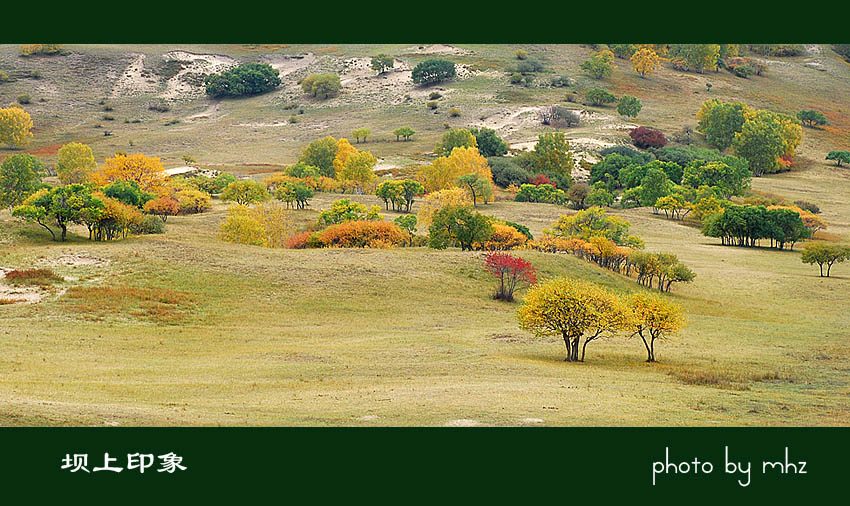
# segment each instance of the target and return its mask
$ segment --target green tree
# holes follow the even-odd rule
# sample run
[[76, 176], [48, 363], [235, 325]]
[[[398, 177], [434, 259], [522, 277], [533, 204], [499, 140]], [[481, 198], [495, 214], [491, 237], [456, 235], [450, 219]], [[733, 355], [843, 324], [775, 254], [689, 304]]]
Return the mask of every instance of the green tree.
[[0, 205], [8, 206], [11, 212], [13, 207], [22, 203], [27, 197], [35, 192], [41, 184], [41, 178], [44, 168], [40, 161], [31, 155], [27, 154], [16, 154], [6, 158], [0, 165]]
[[141, 209], [149, 201], [157, 197], [155, 194], [143, 191], [136, 181], [120, 181], [115, 181], [104, 187], [101, 190], [106, 196], [128, 205]]
[[689, 70], [703, 74], [706, 70], [716, 70], [720, 52], [720, 45], [716, 44], [670, 44], [668, 56], [673, 60], [677, 59], [682, 61]]
[[832, 265], [836, 263], [840, 263], [850, 259], [850, 247], [841, 245], [818, 242], [809, 242], [804, 248], [801, 258], [803, 263], [808, 264], [818, 264], [820, 268], [820, 276], [824, 278], [824, 265], [828, 266], [825, 277], [829, 277]]
[[815, 126], [826, 125], [827, 123], [827, 119], [821, 112], [813, 110], [803, 110], [797, 113], [797, 118], [804, 124], [810, 127], [814, 128]]
[[636, 118], [642, 109], [642, 105], [639, 99], [628, 95], [623, 95], [619, 100], [617, 108], [617, 111], [620, 115], [631, 118]]
[[330, 209], [321, 211], [318, 220], [319, 226], [327, 226], [352, 221], [378, 221], [383, 219], [379, 214], [380, 210], [379, 206], [372, 206], [368, 208], [363, 204], [346, 198], [337, 200], [332, 203]]
[[610, 76], [613, 71], [612, 63], [614, 59], [614, 54], [608, 50], [602, 50], [592, 56], [589, 60], [585, 60], [580, 66], [580, 68], [593, 78], [598, 80]]
[[380, 54], [371, 58], [371, 68], [379, 74], [381, 74], [394, 67], [394, 57], [384, 54]]
[[456, 77], [456, 73], [455, 64], [449, 61], [438, 59], [428, 59], [421, 62], [415, 66], [412, 72], [412, 79], [415, 84], [421, 84], [425, 85], [437, 83], [448, 79], [452, 79]]
[[320, 74], [311, 74], [301, 80], [301, 85], [302, 89], [305, 93], [317, 98], [326, 99], [338, 94], [342, 87], [339, 75], [331, 73], [324, 73]]
[[14, 208], [13, 215], [24, 219], [28, 221], [37, 223], [49, 231], [54, 241], [58, 240], [56, 234], [48, 224], [52, 222], [60, 228], [60, 240], [64, 242], [66, 238], [68, 225], [72, 223], [82, 224], [86, 222], [90, 225], [95, 222], [102, 216], [105, 206], [103, 201], [92, 196], [92, 191], [90, 185], [73, 184], [66, 186], [40, 190], [27, 199], [24, 204]]
[[455, 206], [449, 205], [437, 211], [432, 218], [432, 224], [429, 229], [429, 247], [436, 249], [443, 249], [456, 244], [460, 246], [462, 251], [471, 250], [474, 243], [486, 241], [492, 234], [492, 224], [490, 218], [474, 211], [471, 206]]
[[393, 131], [393, 133], [397, 138], [397, 142], [402, 136], [406, 142], [407, 140], [416, 133], [410, 126], [404, 126], [406, 127], [401, 127]]
[[315, 140], [305, 147], [298, 161], [307, 165], [316, 167], [320, 170], [321, 175], [332, 178], [336, 175], [333, 162], [336, 157], [338, 146], [337, 140], [333, 137], [329, 136], [324, 138]]
[[243, 205], [259, 202], [264, 202], [270, 199], [270, 195], [266, 189], [261, 183], [251, 180], [244, 180], [230, 183], [221, 194], [222, 201], [232, 201], [238, 204]]
[[435, 153], [439, 156], [449, 156], [454, 148], [459, 147], [467, 147], [478, 148], [477, 139], [469, 129], [457, 129], [453, 128], [445, 132], [435, 148]]
[[586, 99], [592, 104], [598, 106], [602, 106], [606, 104], [615, 102], [617, 100], [615, 95], [612, 94], [606, 90], [596, 87], [598, 88], [593, 88], [587, 91], [585, 95]]
[[268, 64], [256, 63], [249, 63], [236, 66], [219, 74], [208, 75], [205, 79], [205, 85], [206, 93], [213, 97], [233, 97], [259, 94], [272, 90], [281, 84], [278, 70]]
[[778, 159], [784, 153], [786, 144], [782, 125], [764, 111], [759, 111], [742, 125], [741, 131], [736, 134], [733, 143], [733, 147], [736, 155], [747, 160], [754, 176], [759, 177], [767, 173], [778, 172]]
[[359, 128], [352, 131], [352, 136], [355, 137], [357, 143], [360, 143], [361, 139], [366, 142], [367, 137], [371, 134], [371, 130], [367, 128]]
[[534, 173], [541, 173], [545, 174], [552, 173], [558, 174], [567, 180], [569, 186], [572, 180], [571, 175], [574, 168], [574, 162], [570, 150], [569, 144], [564, 134], [560, 132], [552, 132], [539, 135], [537, 144], [532, 152], [528, 156], [530, 167]]
[[715, 187], [719, 189], [723, 197], [727, 198], [737, 195], [744, 195], [750, 188], [752, 174], [747, 165], [735, 164], [731, 165], [720, 161], [714, 161], [694, 160], [685, 167], [682, 179], [682, 184], [697, 188], [704, 186]]
[[846, 163], [850, 164], [850, 151], [840, 151], [834, 150], [830, 151], [826, 157], [826, 160], [832, 160], [836, 162], [836, 166], [840, 167], [842, 163]]
[[717, 99], [712, 99], [705, 102], [697, 114], [698, 124], [696, 129], [705, 135], [708, 142], [722, 151], [729, 147], [733, 143], [736, 133], [740, 132], [746, 119], [745, 115], [752, 110], [742, 102], [724, 103]]
[[486, 204], [492, 197], [493, 192], [491, 183], [487, 178], [475, 173], [460, 176], [457, 181], [459, 185], [469, 190], [472, 196], [473, 206], [474, 208], [476, 206], [476, 202], [480, 200]]
[[497, 136], [494, 130], [483, 127], [479, 128], [468, 129], [476, 139], [477, 146], [480, 154], [486, 157], [492, 157], [503, 156], [508, 153], [508, 146], [501, 138]]

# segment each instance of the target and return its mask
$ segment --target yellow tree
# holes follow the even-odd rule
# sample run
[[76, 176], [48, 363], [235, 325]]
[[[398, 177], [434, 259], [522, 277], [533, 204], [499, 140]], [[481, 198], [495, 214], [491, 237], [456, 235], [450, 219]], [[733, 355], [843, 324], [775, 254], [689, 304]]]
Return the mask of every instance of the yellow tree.
[[439, 158], [429, 165], [421, 168], [419, 172], [419, 178], [427, 192], [432, 192], [457, 186], [457, 178], [469, 174], [475, 174], [487, 180], [492, 185], [492, 173], [486, 158], [481, 155], [475, 147], [462, 147], [454, 148], [449, 156]]
[[638, 335], [642, 340], [648, 355], [647, 362], [656, 362], [654, 345], [656, 340], [670, 337], [674, 335], [683, 327], [685, 322], [680, 306], [670, 302], [658, 295], [643, 293], [636, 293], [630, 297], [628, 304], [632, 314], [630, 322], [630, 328], [634, 335]]
[[159, 193], [163, 190], [167, 177], [160, 159], [155, 157], [148, 157], [140, 153], [128, 155], [118, 153], [112, 158], [107, 158], [99, 171], [92, 175], [92, 179], [96, 184], [105, 185], [115, 181], [134, 181], [139, 184], [140, 188], [145, 191]]
[[337, 143], [337, 148], [335, 157], [333, 161], [333, 165], [337, 179], [339, 179], [339, 172], [343, 171], [346, 163], [350, 157], [358, 153], [357, 149], [351, 145], [349, 141], [345, 138], [341, 138]]
[[26, 145], [33, 136], [32, 131], [34, 125], [29, 113], [17, 106], [5, 108], [0, 108], [0, 143], [15, 148]]
[[374, 172], [374, 168], [377, 162], [376, 157], [367, 151], [358, 151], [347, 159], [343, 167], [336, 171], [337, 180], [351, 181], [355, 182], [361, 186], [373, 180], [377, 177]]
[[632, 55], [631, 60], [634, 71], [644, 77], [654, 71], [659, 64], [660, 58], [654, 50], [648, 47], [642, 47]]
[[450, 188], [432, 192], [426, 195], [421, 204], [419, 212], [417, 216], [419, 224], [426, 227], [432, 224], [434, 214], [441, 209], [448, 206], [460, 207], [472, 204], [472, 199], [470, 194], [467, 190], [460, 188]]
[[58, 152], [57, 171], [58, 178], [63, 184], [84, 183], [88, 182], [92, 173], [98, 168], [91, 148], [83, 143], [72, 142], [61, 147]]
[[[536, 285], [529, 290], [517, 314], [520, 327], [539, 336], [559, 335], [563, 338], [566, 349], [566, 362], [583, 361], [587, 344], [596, 339], [631, 327], [631, 313], [617, 294], [589, 281], [567, 278], [557, 278]], [[579, 348], [581, 344], [581, 356], [579, 359]]]

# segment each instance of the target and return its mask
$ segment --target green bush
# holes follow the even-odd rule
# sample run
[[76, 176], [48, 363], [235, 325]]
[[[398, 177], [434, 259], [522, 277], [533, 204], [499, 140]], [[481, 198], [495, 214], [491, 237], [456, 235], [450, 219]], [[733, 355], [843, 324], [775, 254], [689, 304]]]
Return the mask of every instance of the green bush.
[[138, 235], [157, 234], [161, 234], [165, 232], [165, 227], [162, 219], [157, 216], [145, 213], [139, 221], [133, 223], [130, 228], [131, 233]]
[[26, 94], [22, 94], [17, 97], [17, 102], [20, 104], [29, 104], [31, 103], [31, 99], [30, 95]]
[[219, 74], [208, 75], [205, 79], [205, 85], [206, 93], [213, 97], [234, 97], [259, 94], [272, 90], [281, 84], [278, 70], [267, 64], [255, 63], [249, 63], [236, 66]]

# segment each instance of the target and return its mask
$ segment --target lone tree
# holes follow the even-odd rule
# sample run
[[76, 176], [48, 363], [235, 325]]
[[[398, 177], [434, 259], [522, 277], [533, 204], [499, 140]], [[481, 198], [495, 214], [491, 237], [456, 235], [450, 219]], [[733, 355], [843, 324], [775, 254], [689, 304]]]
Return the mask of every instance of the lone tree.
[[416, 133], [410, 126], [404, 126], [406, 127], [401, 127], [393, 131], [393, 134], [396, 135], [398, 141], [403, 137], [405, 141], [408, 141], [412, 135]]
[[641, 101], [635, 97], [627, 95], [623, 95], [619, 100], [617, 108], [617, 111], [620, 115], [631, 118], [636, 118], [642, 109]]
[[416, 65], [412, 72], [412, 79], [415, 84], [421, 84], [425, 85], [437, 83], [448, 79], [452, 79], [456, 77], [456, 73], [455, 64], [449, 61], [440, 59], [427, 59]]
[[29, 139], [33, 137], [32, 130], [34, 126], [33, 122], [29, 113], [17, 106], [12, 106], [7, 108], [0, 108], [0, 144], [16, 148], [23, 146], [29, 143]]
[[653, 49], [646, 47], [642, 47], [633, 54], [630, 59], [633, 67], [633, 70], [644, 78], [649, 74], [653, 72], [660, 62], [660, 58]]
[[379, 75], [394, 67], [394, 57], [384, 54], [380, 54], [372, 57], [370, 65], [372, 69], [376, 71]]
[[[587, 344], [595, 339], [612, 334], [630, 327], [630, 313], [624, 303], [615, 293], [589, 281], [566, 278], [559, 278], [536, 284], [530, 289], [517, 313], [520, 327], [539, 336], [560, 335], [566, 345], [566, 362], [584, 361]], [[581, 354], [579, 359], [579, 349], [581, 345]]]
[[813, 128], [816, 126], [825, 125], [827, 124], [827, 119], [821, 112], [813, 110], [802, 110], [797, 113], [797, 117], [803, 124]]
[[615, 102], [617, 100], [615, 95], [612, 94], [606, 90], [597, 87], [590, 90], [585, 95], [587, 100], [593, 105], [598, 106], [602, 106], [606, 104]]
[[502, 252], [491, 252], [487, 254], [485, 261], [485, 268], [499, 281], [499, 285], [493, 296], [494, 299], [506, 301], [510, 302], [514, 300], [513, 294], [519, 284], [533, 285], [537, 281], [536, 274], [536, 270], [531, 263], [521, 258]]
[[656, 362], [654, 345], [656, 340], [670, 337], [679, 331], [684, 324], [680, 306], [672, 303], [659, 296], [642, 293], [636, 293], [629, 298], [629, 305], [631, 316], [630, 328], [634, 334], [641, 338], [648, 354], [647, 362]]
[[[832, 265], [836, 263], [840, 263], [850, 259], [850, 246], [813, 242], [805, 245], [801, 258], [803, 263], [808, 264], [818, 264], [820, 268], [820, 277], [829, 277]], [[826, 275], [824, 276], [824, 265], [827, 265]]]
[[826, 160], [832, 160], [836, 162], [836, 166], [840, 167], [842, 163], [846, 163], [850, 164], [850, 151], [842, 151], [834, 150], [830, 151], [826, 157]]
[[325, 99], [337, 95], [342, 88], [341, 81], [339, 75], [331, 73], [324, 73], [322, 74], [312, 74], [304, 78], [301, 82], [302, 89], [305, 93], [318, 98]]

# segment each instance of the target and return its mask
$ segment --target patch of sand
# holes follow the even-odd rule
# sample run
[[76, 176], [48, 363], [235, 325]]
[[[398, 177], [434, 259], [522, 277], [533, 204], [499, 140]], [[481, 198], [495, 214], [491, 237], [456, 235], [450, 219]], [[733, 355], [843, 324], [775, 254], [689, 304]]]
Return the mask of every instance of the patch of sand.
[[48, 260], [43, 263], [50, 265], [70, 267], [89, 266], [103, 266], [109, 264], [108, 260], [88, 255], [84, 253], [75, 254], [73, 253], [67, 253], [56, 258]]
[[20, 303], [31, 304], [40, 302], [45, 297], [49, 295], [50, 291], [39, 287], [19, 286], [6, 285], [3, 281], [5, 279], [6, 273], [12, 270], [7, 268], [0, 267], [0, 301], [5, 301], [5, 303]]
[[164, 61], [177, 61], [183, 63], [183, 68], [175, 75], [166, 81], [166, 89], [157, 96], [170, 100], [178, 100], [196, 98], [204, 96], [204, 87], [199, 77], [202, 74], [212, 74], [221, 72], [237, 64], [236, 60], [228, 56], [212, 54], [197, 54], [179, 50], [166, 53], [163, 57]]
[[279, 71], [280, 78], [286, 76], [309, 66], [316, 58], [313, 53], [304, 53], [306, 54], [296, 56], [290, 55], [268, 55], [261, 60]]
[[160, 82], [158, 77], [154, 72], [145, 69], [144, 65], [145, 59], [145, 55], [141, 54], [135, 54], [133, 59], [118, 78], [112, 88], [112, 96], [135, 96], [153, 93], [159, 88]]
[[451, 45], [443, 44], [433, 44], [427, 45], [415, 46], [407, 48], [404, 51], [408, 53], [413, 53], [427, 55], [444, 55], [448, 54], [455, 55], [467, 55], [472, 54], [472, 51], [461, 49]]

